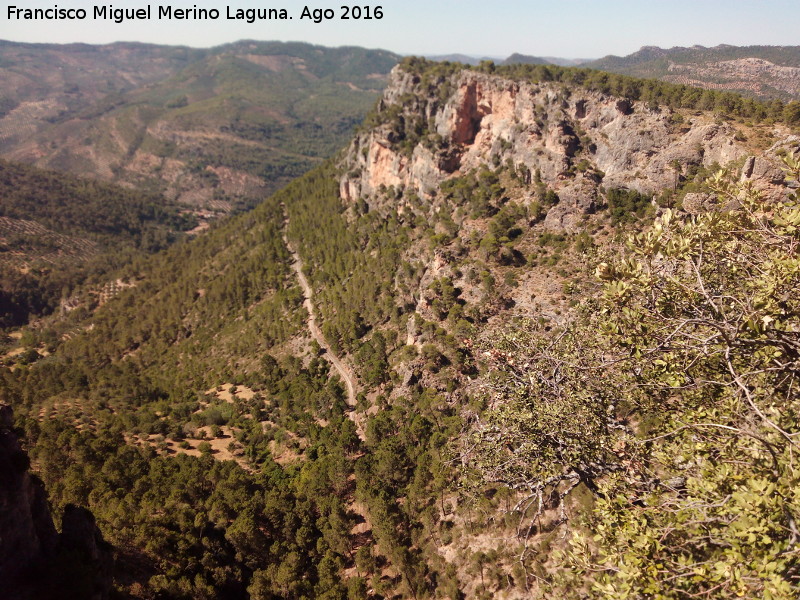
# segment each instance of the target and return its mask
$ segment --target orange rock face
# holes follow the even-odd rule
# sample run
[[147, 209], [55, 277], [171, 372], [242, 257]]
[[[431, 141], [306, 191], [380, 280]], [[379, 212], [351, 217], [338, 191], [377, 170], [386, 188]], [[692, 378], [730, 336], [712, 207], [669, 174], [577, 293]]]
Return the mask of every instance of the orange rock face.
[[[746, 156], [746, 148], [734, 139], [736, 132], [732, 125], [716, 123], [709, 115], [691, 114], [677, 127], [670, 109], [652, 109], [645, 104], [559, 84], [519, 82], [469, 70], [454, 74], [434, 92], [416, 77], [397, 68], [379, 106], [385, 122], [357, 136], [343, 160], [344, 174], [340, 182], [341, 197], [349, 203], [363, 197], [371, 205], [388, 188], [411, 190], [421, 198], [431, 200], [444, 180], [487, 164], [523, 166], [556, 192], [563, 201], [548, 217], [555, 229], [572, 226], [582, 212], [591, 210], [601, 187], [634, 189], [642, 193], [655, 193], [674, 184], [675, 165], [723, 165]], [[443, 97], [439, 91], [442, 85], [451, 92]]]

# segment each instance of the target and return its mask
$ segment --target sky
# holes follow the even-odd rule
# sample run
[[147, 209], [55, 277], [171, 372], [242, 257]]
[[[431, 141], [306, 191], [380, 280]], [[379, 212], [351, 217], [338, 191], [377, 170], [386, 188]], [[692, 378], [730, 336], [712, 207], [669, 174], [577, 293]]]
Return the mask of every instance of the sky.
[[[301, 41], [330, 46], [353, 45], [390, 50], [400, 54], [437, 55], [453, 53], [502, 58], [516, 52], [529, 55], [574, 58], [597, 58], [610, 54], [627, 55], [646, 45], [666, 47], [699, 45], [800, 45], [800, 0], [553, 0], [545, 1], [463, 0], [379, 0], [380, 4], [360, 4], [362, 15], [381, 6], [383, 19], [342, 20], [342, 5], [348, 1], [310, 3], [287, 0], [225, 0], [221, 2], [173, 0], [122, 0], [104, 3], [100, 0], [3, 0], [0, 18], [0, 39], [27, 42], [71, 43], [76, 42], [96, 44], [127, 41], [208, 47], [243, 39]], [[9, 17], [9, 7], [33, 9], [83, 9], [87, 11], [86, 20], [27, 20]], [[141, 9], [151, 6], [151, 19], [116, 22], [93, 19], [93, 7], [110, 6], [114, 8]], [[158, 20], [158, 7], [219, 9], [220, 14], [217, 20]], [[237, 9], [285, 9], [292, 20], [247, 21], [227, 19], [228, 7], [233, 15]], [[307, 6], [312, 17], [314, 9], [331, 9], [334, 18], [317, 23], [300, 17]]]

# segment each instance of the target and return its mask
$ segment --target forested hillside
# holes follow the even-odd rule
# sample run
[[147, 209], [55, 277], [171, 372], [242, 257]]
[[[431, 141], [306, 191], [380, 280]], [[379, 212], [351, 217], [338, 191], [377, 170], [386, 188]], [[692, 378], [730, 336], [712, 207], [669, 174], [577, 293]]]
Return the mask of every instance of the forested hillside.
[[0, 43], [0, 154], [7, 158], [85, 176], [92, 176], [164, 194], [169, 198], [212, 215], [248, 208], [292, 179], [314, 167], [346, 143], [385, 85], [387, 73], [400, 58], [389, 52], [351, 47], [327, 48], [308, 44], [244, 41], [205, 50], [123, 43], [101, 46]]
[[0, 160], [0, 327], [5, 328], [26, 323], [32, 317], [49, 314], [65, 301], [69, 301], [80, 285], [90, 281], [97, 286], [107, 283], [108, 274], [138, 255], [156, 252], [164, 248], [198, 223], [178, 205], [158, 195], [125, 189], [118, 186]]
[[[116, 553], [115, 594], [132, 598], [676, 598], [795, 597], [800, 577], [796, 516], [800, 510], [796, 465], [800, 309], [794, 292], [799, 284], [796, 121], [786, 105], [584, 70], [535, 65], [473, 68], [408, 58], [393, 72], [389, 88], [347, 148], [244, 214], [216, 224], [203, 234], [123, 267], [111, 276], [128, 284], [99, 306], [83, 306], [40, 322], [6, 341], [0, 400], [13, 406], [31, 458], [57, 511], [69, 503], [88, 507]], [[326, 348], [313, 339], [291, 250], [300, 255]], [[334, 356], [355, 374], [355, 407], [331, 365]]]
[[687, 84], [709, 89], [738, 92], [750, 97], [765, 99], [800, 100], [800, 46], [732, 46], [723, 44], [712, 48], [699, 46], [664, 49], [650, 46], [624, 57], [610, 56], [584, 63], [586, 67], [638, 77], [655, 78], [674, 83]]

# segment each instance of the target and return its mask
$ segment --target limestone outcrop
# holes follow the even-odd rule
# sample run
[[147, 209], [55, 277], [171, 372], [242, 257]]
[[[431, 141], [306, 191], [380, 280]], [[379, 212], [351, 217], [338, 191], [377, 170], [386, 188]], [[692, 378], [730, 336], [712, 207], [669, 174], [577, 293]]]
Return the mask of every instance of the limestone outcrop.
[[593, 210], [600, 189], [625, 188], [648, 194], [673, 186], [680, 173], [692, 165], [727, 164], [748, 155], [731, 125], [717, 123], [707, 115], [679, 116], [667, 108], [652, 108], [645, 104], [585, 90], [575, 91], [560, 84], [519, 82], [480, 72], [465, 70], [429, 83], [397, 66], [379, 106], [378, 123], [357, 136], [346, 153], [339, 192], [345, 201], [375, 198], [388, 187], [412, 190], [423, 199], [432, 199], [443, 180], [486, 164], [508, 164], [531, 172], [560, 197], [562, 202], [549, 214], [546, 223], [556, 229], [572, 227], [580, 214]]

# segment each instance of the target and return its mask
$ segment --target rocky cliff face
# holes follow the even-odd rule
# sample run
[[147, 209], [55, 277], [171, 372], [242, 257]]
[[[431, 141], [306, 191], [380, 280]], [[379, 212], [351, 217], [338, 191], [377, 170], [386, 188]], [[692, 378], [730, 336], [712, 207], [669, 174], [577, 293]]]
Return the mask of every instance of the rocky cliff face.
[[726, 164], [748, 155], [744, 147], [736, 141], [734, 128], [698, 114], [684, 119], [668, 109], [653, 109], [643, 104], [583, 90], [575, 92], [560, 84], [515, 82], [496, 76], [465, 70], [430, 85], [398, 67], [392, 73], [391, 83], [379, 106], [379, 125], [358, 136], [350, 146], [345, 161], [348, 168], [339, 185], [344, 200], [376, 197], [381, 189], [391, 186], [415, 190], [421, 197], [431, 199], [442, 180], [485, 164], [508, 164], [533, 174], [559, 195], [562, 203], [548, 214], [548, 224], [554, 228], [570, 228], [578, 214], [592, 211], [601, 187], [633, 189], [643, 193], [653, 193], [673, 185], [679, 172], [690, 165]]
[[[56, 597], [99, 600], [107, 598], [110, 590], [113, 561], [110, 546], [105, 543], [92, 515], [88, 510], [68, 505], [63, 516], [61, 535], [57, 533], [48, 505], [45, 489], [41, 481], [29, 472], [29, 461], [13, 428], [13, 415], [10, 406], [0, 404], [0, 583], [0, 595], [5, 600]], [[72, 589], [59, 589], [68, 584], [74, 584]]]
[[29, 463], [27, 456], [20, 447], [18, 439], [12, 428], [12, 412], [9, 406], [0, 406], [0, 581], [12, 580], [31, 564], [53, 554], [57, 544], [58, 536], [49, 511], [44, 487], [40, 480], [28, 472]]

